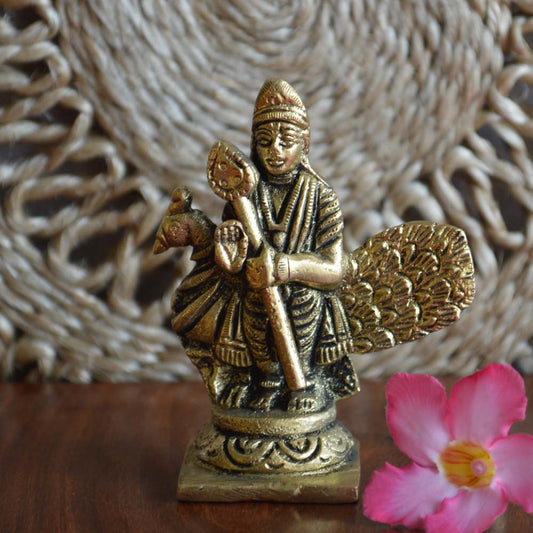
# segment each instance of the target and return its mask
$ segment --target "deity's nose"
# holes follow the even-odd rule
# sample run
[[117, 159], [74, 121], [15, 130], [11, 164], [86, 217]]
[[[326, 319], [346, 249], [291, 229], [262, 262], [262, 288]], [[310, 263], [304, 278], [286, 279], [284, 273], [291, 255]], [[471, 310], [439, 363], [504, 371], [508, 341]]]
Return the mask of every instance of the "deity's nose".
[[270, 153], [275, 156], [277, 157], [282, 154], [281, 153], [282, 151], [281, 147], [280, 140], [281, 139], [277, 138], [272, 143], [270, 146]]

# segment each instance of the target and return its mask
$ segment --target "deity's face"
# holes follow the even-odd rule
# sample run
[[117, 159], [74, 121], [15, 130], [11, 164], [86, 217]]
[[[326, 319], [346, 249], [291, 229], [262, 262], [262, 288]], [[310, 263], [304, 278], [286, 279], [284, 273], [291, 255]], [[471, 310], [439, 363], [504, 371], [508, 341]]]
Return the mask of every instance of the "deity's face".
[[307, 152], [307, 144], [304, 132], [300, 127], [287, 122], [270, 122], [259, 125], [255, 131], [256, 150], [260, 163], [267, 172], [275, 176], [280, 176], [292, 172], [300, 163], [303, 157]]

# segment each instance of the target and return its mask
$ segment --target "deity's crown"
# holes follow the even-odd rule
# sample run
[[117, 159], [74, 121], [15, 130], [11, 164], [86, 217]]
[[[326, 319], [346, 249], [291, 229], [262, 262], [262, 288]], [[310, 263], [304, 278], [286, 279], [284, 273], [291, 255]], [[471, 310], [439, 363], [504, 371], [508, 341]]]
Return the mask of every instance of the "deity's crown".
[[309, 123], [307, 113], [302, 101], [295, 89], [286, 81], [278, 79], [269, 79], [263, 85], [258, 94], [255, 105], [253, 119], [253, 126], [255, 127], [262, 123], [276, 121], [283, 121], [292, 123], [304, 129], [308, 129]]

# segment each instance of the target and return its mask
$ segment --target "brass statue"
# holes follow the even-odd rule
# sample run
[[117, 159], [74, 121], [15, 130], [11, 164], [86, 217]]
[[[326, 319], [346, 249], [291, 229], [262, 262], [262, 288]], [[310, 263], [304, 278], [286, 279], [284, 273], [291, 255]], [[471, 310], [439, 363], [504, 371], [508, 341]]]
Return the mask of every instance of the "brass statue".
[[206, 383], [213, 405], [213, 417], [188, 448], [179, 480], [178, 499], [212, 501], [265, 500], [335, 502], [356, 501], [359, 476], [358, 443], [336, 419], [335, 402], [358, 391], [358, 381], [348, 355], [385, 349], [420, 337], [453, 323], [474, 297], [474, 278], [471, 254], [462, 231], [450, 226], [426, 222], [409, 223], [381, 232], [350, 254], [343, 250], [343, 221], [336, 193], [309, 165], [309, 121], [304, 105], [293, 87], [283, 80], [267, 80], [257, 96], [253, 118], [250, 159], [229, 142], [219, 141], [212, 147], [206, 172], [212, 190], [227, 202], [222, 223], [217, 226], [200, 211], [191, 208], [191, 194], [181, 187], [174, 191], [171, 204], [158, 231], [154, 250], [157, 254], [171, 247], [192, 245], [195, 266], [174, 293], [171, 324]]

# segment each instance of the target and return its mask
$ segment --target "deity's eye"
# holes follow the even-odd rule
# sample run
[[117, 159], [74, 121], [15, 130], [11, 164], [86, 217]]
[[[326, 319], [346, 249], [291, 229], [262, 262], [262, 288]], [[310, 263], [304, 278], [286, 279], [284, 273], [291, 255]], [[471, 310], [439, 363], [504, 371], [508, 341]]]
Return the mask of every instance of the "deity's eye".
[[272, 141], [270, 136], [266, 134], [258, 134], [256, 138], [257, 144], [261, 146], [265, 147], [270, 145]]
[[295, 137], [291, 135], [283, 135], [280, 140], [280, 144], [284, 147], [285, 147], [289, 148], [293, 146], [298, 142], [298, 138]]

